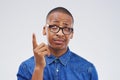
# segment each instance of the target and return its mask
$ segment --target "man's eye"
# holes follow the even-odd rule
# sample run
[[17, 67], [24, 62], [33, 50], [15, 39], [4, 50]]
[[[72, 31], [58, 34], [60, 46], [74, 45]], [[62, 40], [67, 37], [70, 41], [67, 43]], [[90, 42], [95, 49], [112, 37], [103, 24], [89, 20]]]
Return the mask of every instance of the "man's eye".
[[70, 31], [70, 28], [64, 28], [65, 31]]
[[53, 26], [52, 29], [57, 29], [58, 27], [57, 26]]

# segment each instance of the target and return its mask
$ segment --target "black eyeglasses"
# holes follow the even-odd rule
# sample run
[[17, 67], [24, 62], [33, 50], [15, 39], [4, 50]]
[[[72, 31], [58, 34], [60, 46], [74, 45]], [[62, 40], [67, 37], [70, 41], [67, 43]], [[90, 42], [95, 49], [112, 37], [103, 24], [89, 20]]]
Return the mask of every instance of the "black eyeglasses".
[[72, 32], [73, 32], [73, 28], [64, 27], [62, 28], [56, 25], [48, 25], [47, 23], [48, 28], [49, 26], [50, 31], [54, 33], [58, 33], [60, 30], [61, 29], [63, 34], [68, 35]]

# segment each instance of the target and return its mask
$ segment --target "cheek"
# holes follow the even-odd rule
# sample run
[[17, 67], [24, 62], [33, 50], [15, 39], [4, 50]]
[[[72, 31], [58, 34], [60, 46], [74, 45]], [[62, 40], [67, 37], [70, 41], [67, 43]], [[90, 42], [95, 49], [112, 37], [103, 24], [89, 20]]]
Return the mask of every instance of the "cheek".
[[52, 40], [52, 37], [48, 36], [48, 40], [51, 44]]
[[47, 36], [48, 43], [52, 43], [52, 39], [53, 35], [49, 33], [48, 32], [46, 36]]
[[69, 43], [70, 39], [74, 38], [73, 37], [73, 34], [66, 36], [67, 41], [67, 45]]
[[70, 40], [70, 36], [66, 36], [65, 39], [66, 37], [65, 43], [66, 41], [66, 46], [68, 44]]

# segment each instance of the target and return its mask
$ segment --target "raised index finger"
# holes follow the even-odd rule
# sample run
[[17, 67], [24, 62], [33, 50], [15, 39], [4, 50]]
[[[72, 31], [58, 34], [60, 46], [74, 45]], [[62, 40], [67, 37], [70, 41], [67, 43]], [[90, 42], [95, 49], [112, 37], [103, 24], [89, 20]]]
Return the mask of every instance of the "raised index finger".
[[37, 43], [35, 34], [33, 32], [32, 44], [33, 42], [33, 49], [34, 49], [39, 45]]

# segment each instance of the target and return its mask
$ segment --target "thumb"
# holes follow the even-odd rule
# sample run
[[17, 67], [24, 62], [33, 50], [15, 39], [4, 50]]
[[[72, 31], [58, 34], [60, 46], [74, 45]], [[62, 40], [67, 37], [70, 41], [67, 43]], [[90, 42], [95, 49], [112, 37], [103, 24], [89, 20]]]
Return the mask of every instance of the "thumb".
[[38, 45], [37, 43], [35, 34], [33, 33], [32, 41], [33, 47], [34, 50]]

